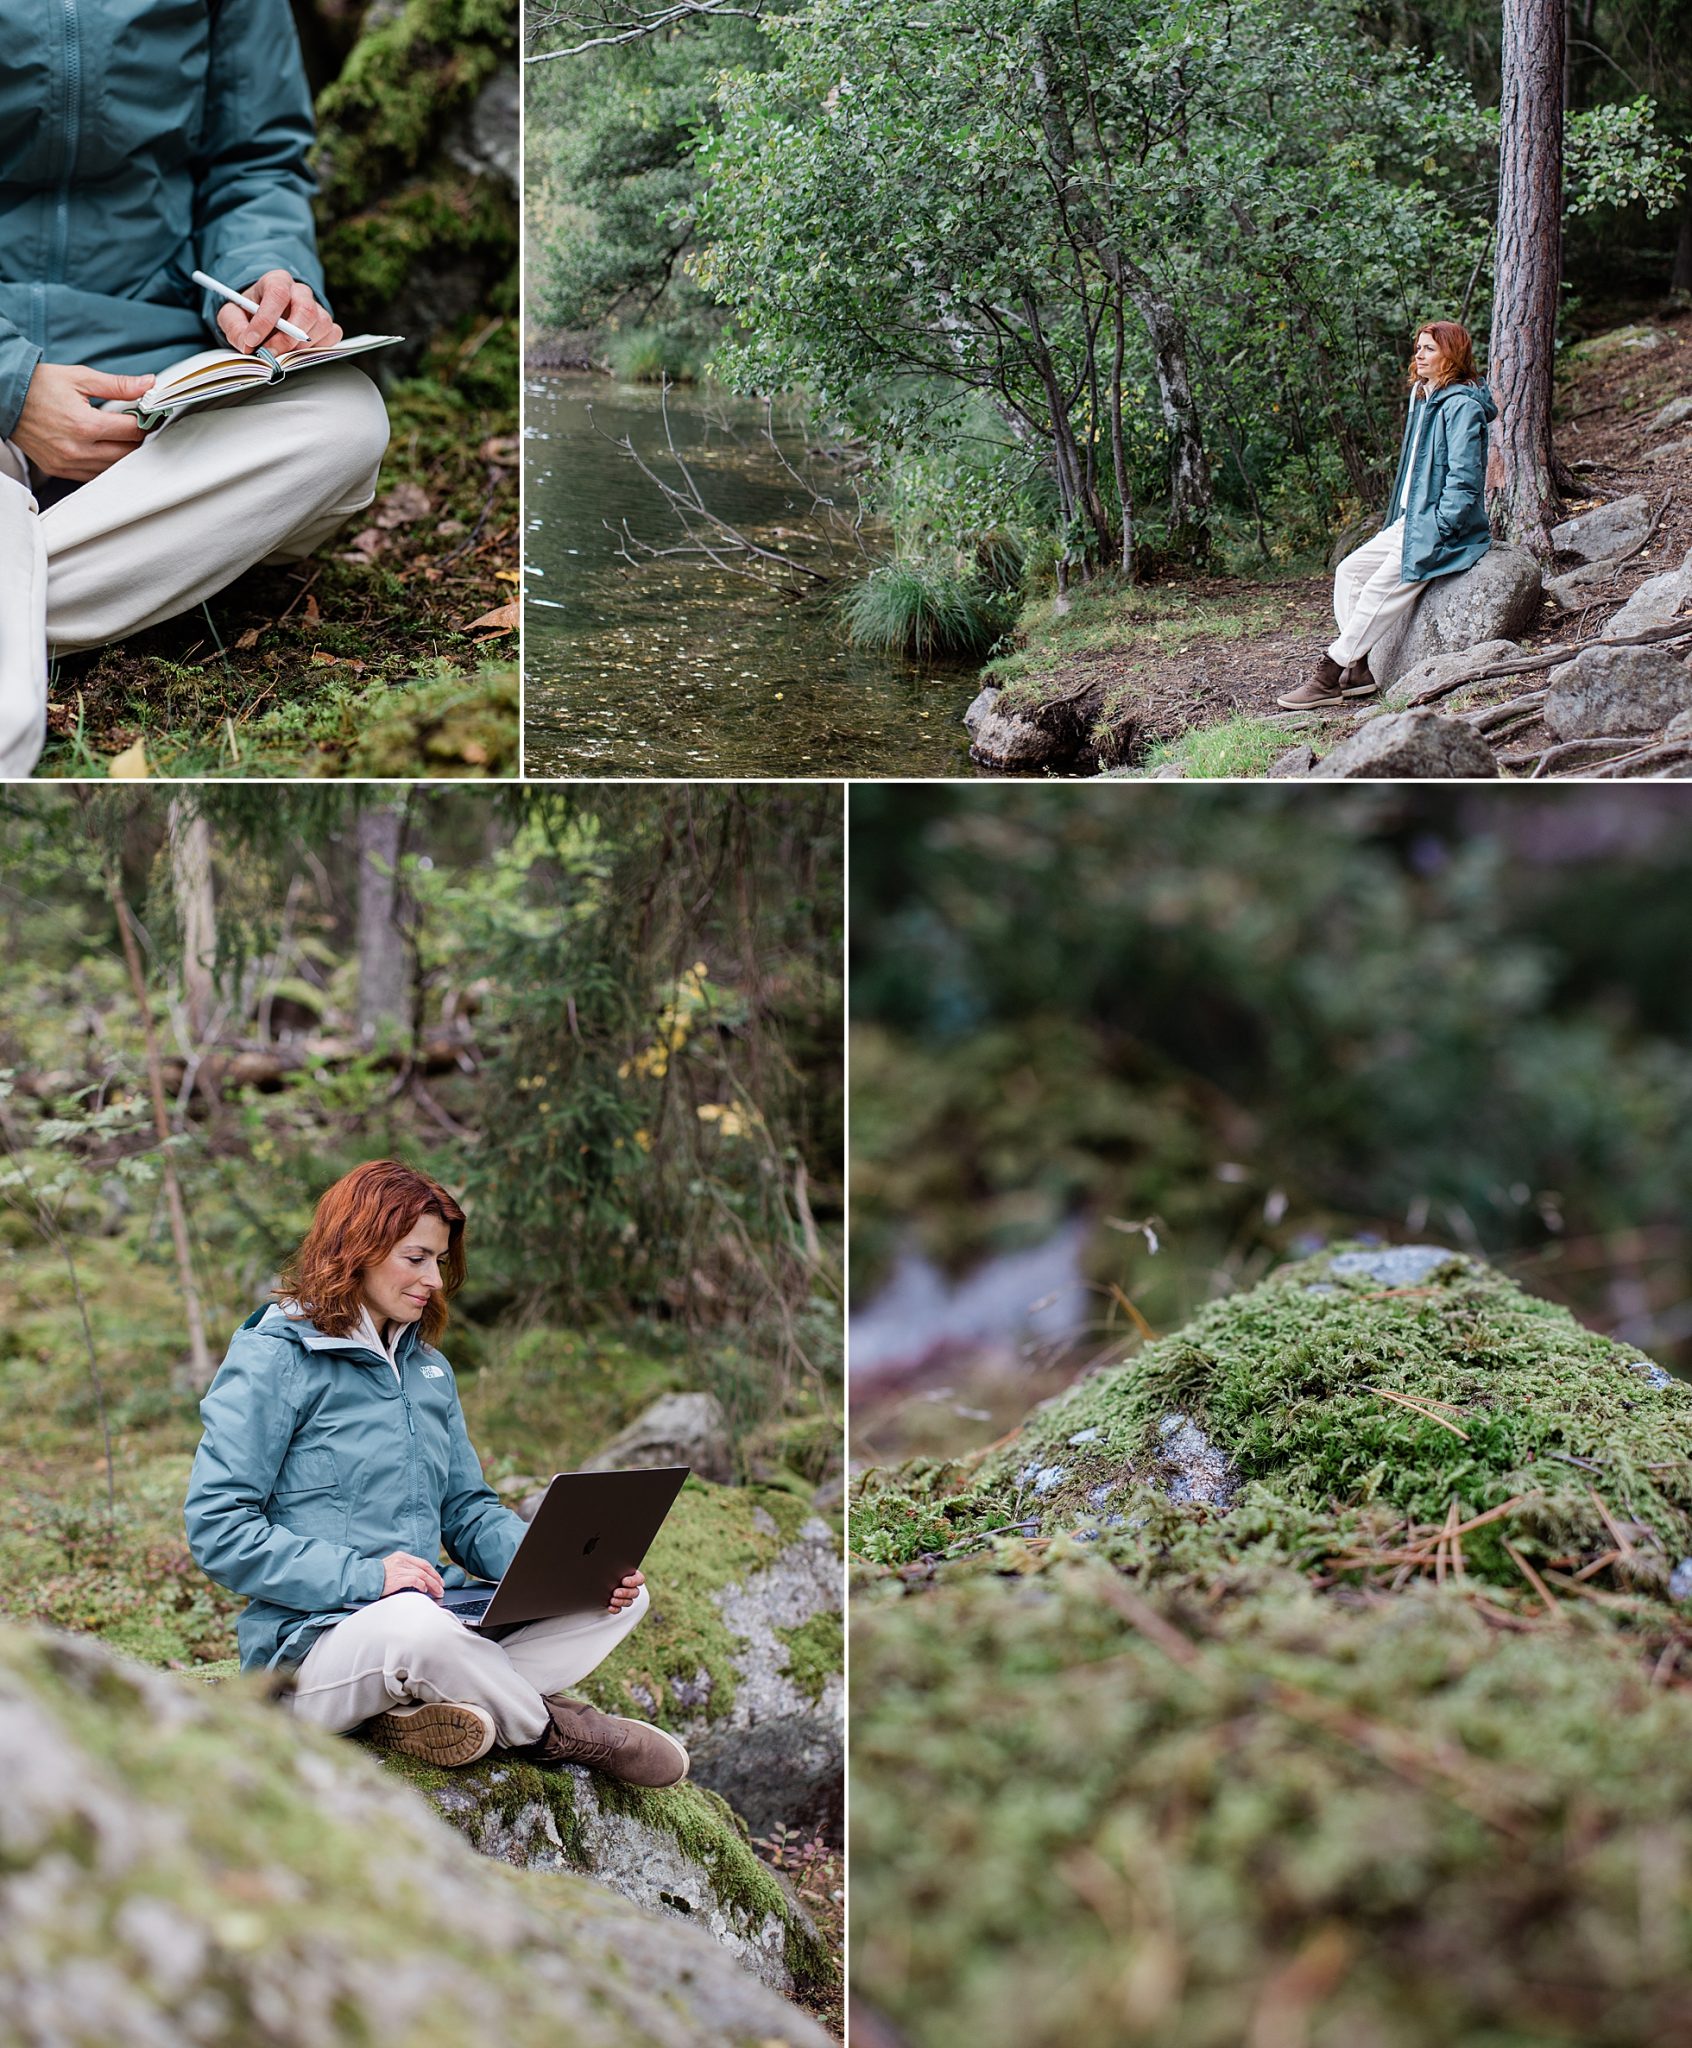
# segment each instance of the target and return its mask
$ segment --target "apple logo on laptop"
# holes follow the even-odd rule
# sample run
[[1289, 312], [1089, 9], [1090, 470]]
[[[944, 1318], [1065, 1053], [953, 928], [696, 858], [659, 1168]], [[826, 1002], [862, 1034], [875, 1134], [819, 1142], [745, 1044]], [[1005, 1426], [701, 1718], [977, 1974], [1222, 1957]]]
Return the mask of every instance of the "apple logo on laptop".
[[589, 1554], [596, 1548], [599, 1538], [597, 1534], [593, 1536], [584, 1544], [582, 1554], [585, 1556]]

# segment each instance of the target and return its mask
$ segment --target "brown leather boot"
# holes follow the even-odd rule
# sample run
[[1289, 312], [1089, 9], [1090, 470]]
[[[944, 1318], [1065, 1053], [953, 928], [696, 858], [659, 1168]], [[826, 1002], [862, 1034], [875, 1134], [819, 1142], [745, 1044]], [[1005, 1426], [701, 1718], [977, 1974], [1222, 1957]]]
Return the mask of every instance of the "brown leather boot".
[[1327, 708], [1344, 704], [1345, 697], [1341, 687], [1342, 669], [1324, 650], [1311, 678], [1293, 690], [1278, 697], [1276, 701], [1280, 708], [1297, 711]]
[[681, 1741], [653, 1725], [601, 1712], [581, 1701], [562, 1695], [544, 1696], [552, 1723], [531, 1753], [540, 1762], [569, 1762], [599, 1770], [628, 1784], [657, 1789], [680, 1783], [688, 1774], [690, 1759]]
[[1358, 698], [1374, 694], [1378, 685], [1370, 670], [1367, 656], [1361, 657], [1347, 665], [1340, 677], [1338, 687], [1346, 698]]

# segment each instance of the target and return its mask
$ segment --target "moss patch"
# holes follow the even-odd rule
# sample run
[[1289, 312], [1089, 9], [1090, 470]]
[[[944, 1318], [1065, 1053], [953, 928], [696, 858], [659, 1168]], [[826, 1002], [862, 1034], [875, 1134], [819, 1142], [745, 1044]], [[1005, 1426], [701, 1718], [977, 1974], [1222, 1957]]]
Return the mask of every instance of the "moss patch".
[[815, 1704], [819, 1702], [829, 1678], [840, 1675], [844, 1665], [844, 1636], [842, 1616], [832, 1613], [820, 1613], [789, 1629], [779, 1629], [775, 1632], [788, 1647], [787, 1671], [799, 1689]]
[[718, 1721], [732, 1710], [736, 1688], [734, 1662], [737, 1640], [725, 1623], [712, 1595], [770, 1562], [794, 1540], [808, 1513], [803, 1502], [780, 1490], [761, 1487], [718, 1487], [690, 1478], [643, 1566], [653, 1590], [652, 1608], [638, 1630], [583, 1683], [582, 1692], [604, 1710], [632, 1713], [672, 1729], [701, 1718]]

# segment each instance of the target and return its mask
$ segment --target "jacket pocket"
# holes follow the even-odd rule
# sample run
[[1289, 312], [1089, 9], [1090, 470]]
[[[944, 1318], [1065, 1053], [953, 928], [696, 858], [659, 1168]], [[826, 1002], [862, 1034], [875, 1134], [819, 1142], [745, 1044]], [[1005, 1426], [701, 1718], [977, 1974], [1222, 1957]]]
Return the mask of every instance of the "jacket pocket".
[[304, 1445], [293, 1448], [286, 1456], [272, 1492], [272, 1501], [279, 1506], [315, 1501], [340, 1495], [340, 1477], [334, 1455], [325, 1445]]

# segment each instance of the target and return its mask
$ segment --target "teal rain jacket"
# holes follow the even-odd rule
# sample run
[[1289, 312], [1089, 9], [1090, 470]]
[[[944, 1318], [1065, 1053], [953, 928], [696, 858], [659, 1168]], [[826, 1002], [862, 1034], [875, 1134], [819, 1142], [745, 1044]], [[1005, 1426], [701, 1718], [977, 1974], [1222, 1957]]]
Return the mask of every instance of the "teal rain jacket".
[[[1419, 582], [1469, 569], [1492, 545], [1485, 505], [1485, 483], [1489, 425], [1498, 412], [1485, 383], [1447, 385], [1409, 407], [1388, 522], [1402, 513], [1405, 523], [1401, 576], [1405, 582]], [[1418, 438], [1413, 428], [1424, 403], [1429, 409]], [[1406, 478], [1413, 438], [1416, 442], [1414, 471]]]
[[433, 1563], [443, 1545], [460, 1570], [443, 1573], [449, 1585], [502, 1576], [527, 1525], [488, 1488], [469, 1440], [452, 1370], [443, 1356], [407, 1329], [396, 1348], [398, 1367], [356, 1337], [333, 1337], [271, 1305], [239, 1328], [201, 1406], [204, 1434], [192, 1467], [184, 1513], [189, 1549], [210, 1577], [249, 1599], [237, 1628], [243, 1669], [298, 1663], [323, 1629], [382, 1596], [385, 1557], [402, 1550]]
[[87, 365], [113, 373], [149, 373], [223, 340], [213, 321], [219, 302], [191, 281], [196, 267], [241, 291], [269, 269], [285, 269], [325, 300], [311, 213], [306, 157], [314, 132], [310, 97], [288, 0], [0, 0], [0, 437], [11, 435], [37, 361]]

